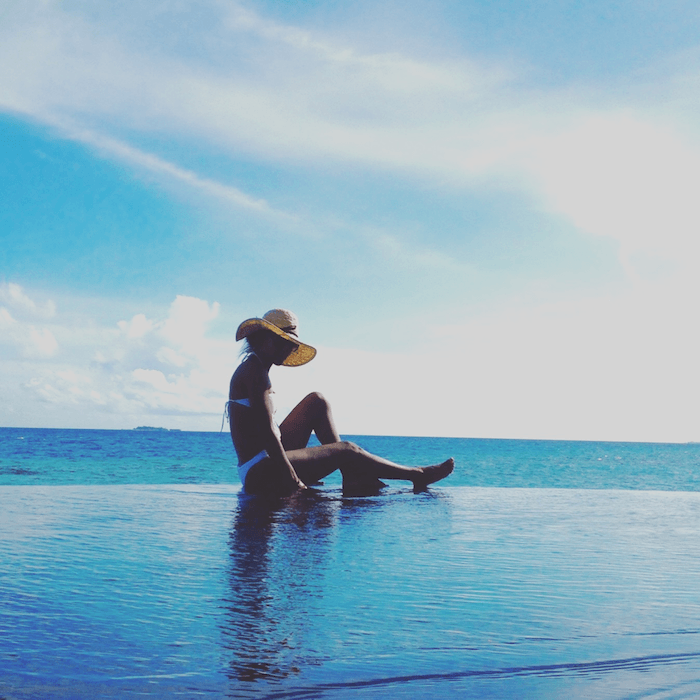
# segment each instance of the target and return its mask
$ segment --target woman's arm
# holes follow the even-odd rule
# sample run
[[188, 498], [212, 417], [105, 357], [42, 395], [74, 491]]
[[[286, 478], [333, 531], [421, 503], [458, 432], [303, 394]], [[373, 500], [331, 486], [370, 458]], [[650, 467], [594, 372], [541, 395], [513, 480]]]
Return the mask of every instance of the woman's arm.
[[274, 408], [271, 396], [272, 390], [268, 374], [263, 368], [259, 367], [260, 372], [252, 373], [248, 394], [250, 402], [250, 409], [263, 444], [273, 464], [279, 466], [279, 473], [282, 486], [288, 486], [294, 489], [302, 489], [306, 487], [297, 474], [289, 460], [281, 442], [279, 429], [274, 420]]

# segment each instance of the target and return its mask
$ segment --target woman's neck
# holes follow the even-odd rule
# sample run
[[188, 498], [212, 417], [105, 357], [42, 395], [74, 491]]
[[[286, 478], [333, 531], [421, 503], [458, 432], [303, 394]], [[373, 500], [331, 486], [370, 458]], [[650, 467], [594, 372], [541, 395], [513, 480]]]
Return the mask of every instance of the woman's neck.
[[257, 352], [253, 351], [251, 354], [253, 356], [262, 364], [265, 369], [269, 372], [273, 363], [272, 360], [268, 360], [260, 357], [260, 356]]

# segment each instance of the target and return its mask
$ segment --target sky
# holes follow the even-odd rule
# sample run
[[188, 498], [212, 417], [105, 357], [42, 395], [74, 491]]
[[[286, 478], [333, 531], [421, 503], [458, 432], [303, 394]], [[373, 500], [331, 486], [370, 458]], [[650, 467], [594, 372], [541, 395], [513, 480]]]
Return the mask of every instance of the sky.
[[498, 438], [700, 442], [700, 274], [700, 7], [690, 0], [541, 0], [359, 0], [355, 2], [199, 0], [92, 2], [80, 0], [4, 0], [0, 13], [0, 426], [129, 429], [141, 425], [217, 432], [239, 350], [234, 335], [239, 322], [276, 307], [289, 308], [300, 317], [300, 337], [320, 351], [306, 367], [271, 370], [280, 418], [309, 391], [320, 390], [332, 402], [340, 433]]

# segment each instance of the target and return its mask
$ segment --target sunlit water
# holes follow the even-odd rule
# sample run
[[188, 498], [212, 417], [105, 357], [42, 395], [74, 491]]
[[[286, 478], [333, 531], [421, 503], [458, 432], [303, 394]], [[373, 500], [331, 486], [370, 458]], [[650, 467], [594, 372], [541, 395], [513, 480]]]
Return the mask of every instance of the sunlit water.
[[[20, 461], [38, 483], [0, 486], [0, 698], [194, 697], [271, 698], [700, 698], [700, 493], [692, 490], [697, 446], [640, 446], [606, 443], [531, 443], [516, 445], [471, 445], [474, 462], [459, 461], [456, 477], [422, 495], [396, 484], [374, 498], [344, 498], [332, 480], [319, 490], [290, 499], [273, 501], [242, 496], [236, 483], [127, 484], [120, 464], [136, 475], [143, 451], [142, 469], [155, 474], [190, 463], [205, 471], [205, 460], [190, 443], [189, 451], [162, 448], [172, 438], [188, 443], [186, 434], [143, 435], [120, 452], [93, 436], [73, 435], [76, 450], [67, 449], [53, 434], [55, 455], [33, 459], [2, 454], [4, 474]], [[464, 478], [534, 479], [537, 465], [565, 488], [510, 488], [459, 485]], [[122, 484], [44, 485], [51, 464], [62, 474], [121, 474]], [[418, 441], [403, 446], [427, 463], [446, 445]], [[604, 481], [606, 458], [613, 479], [625, 478], [624, 491]], [[572, 487], [586, 473], [599, 490]], [[648, 490], [665, 479], [666, 491]], [[125, 431], [112, 444], [131, 440]], [[161, 459], [161, 472], [150, 463]]]

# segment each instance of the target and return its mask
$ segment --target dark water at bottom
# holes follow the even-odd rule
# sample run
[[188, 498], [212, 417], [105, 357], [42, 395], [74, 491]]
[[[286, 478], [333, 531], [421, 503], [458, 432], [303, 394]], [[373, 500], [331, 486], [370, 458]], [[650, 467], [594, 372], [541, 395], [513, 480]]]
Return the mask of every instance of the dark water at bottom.
[[0, 698], [184, 697], [307, 698], [681, 698], [700, 696], [700, 493], [679, 492], [441, 487], [419, 496], [399, 487], [372, 498], [343, 498], [336, 488], [273, 503], [239, 495], [237, 486], [0, 486]]

